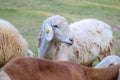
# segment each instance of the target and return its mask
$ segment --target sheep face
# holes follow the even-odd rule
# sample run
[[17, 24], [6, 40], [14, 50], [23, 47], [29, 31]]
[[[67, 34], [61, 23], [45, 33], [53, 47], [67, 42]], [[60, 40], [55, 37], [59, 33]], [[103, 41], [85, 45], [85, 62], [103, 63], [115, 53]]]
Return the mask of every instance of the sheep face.
[[43, 26], [43, 32], [45, 32], [44, 35], [46, 40], [51, 41], [53, 38], [59, 41], [68, 45], [72, 45], [73, 43], [73, 36], [71, 32], [70, 33], [70, 29], [66, 20], [64, 20], [66, 19], [60, 16], [56, 15], [57, 16], [53, 16], [45, 20]]

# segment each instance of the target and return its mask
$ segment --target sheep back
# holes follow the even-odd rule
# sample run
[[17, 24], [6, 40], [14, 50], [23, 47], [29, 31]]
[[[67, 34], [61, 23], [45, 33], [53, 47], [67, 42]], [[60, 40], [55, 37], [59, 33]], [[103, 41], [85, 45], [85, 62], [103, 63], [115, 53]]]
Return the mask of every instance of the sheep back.
[[[87, 51], [89, 53], [93, 52], [92, 53], [92, 54], [97, 55], [96, 58], [99, 54], [99, 57], [97, 57], [101, 60], [105, 57], [109, 55], [115, 54], [114, 45], [114, 39], [112, 31], [110, 26], [102, 21], [95, 19], [84, 19], [78, 22], [74, 22], [74, 23], [70, 25], [71, 30], [75, 37], [76, 42], [75, 45], [82, 46], [81, 49], [77, 49], [83, 51], [85, 53], [87, 52], [84, 51]], [[88, 51], [89, 49], [91, 51]], [[92, 56], [94, 56], [92, 55], [90, 55]], [[83, 47], [85, 48], [82, 48]]]

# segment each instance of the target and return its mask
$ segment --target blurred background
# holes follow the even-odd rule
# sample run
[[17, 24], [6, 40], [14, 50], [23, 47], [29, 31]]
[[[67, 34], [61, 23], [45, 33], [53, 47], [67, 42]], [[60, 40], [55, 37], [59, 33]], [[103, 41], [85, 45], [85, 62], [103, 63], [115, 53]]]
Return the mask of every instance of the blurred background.
[[28, 41], [29, 47], [34, 53], [34, 56], [37, 56], [37, 41], [38, 35], [41, 30], [41, 28], [43, 21], [44, 20], [49, 17], [53, 15], [59, 15], [63, 16], [67, 19], [68, 23], [72, 23], [72, 22], [81, 20], [85, 18], [95, 18], [101, 20], [110, 25], [113, 31], [113, 34], [115, 38], [115, 46], [116, 54], [120, 56], [120, 0], [0, 0], [0, 18], [7, 20], [17, 27], [17, 28], [26, 40]]

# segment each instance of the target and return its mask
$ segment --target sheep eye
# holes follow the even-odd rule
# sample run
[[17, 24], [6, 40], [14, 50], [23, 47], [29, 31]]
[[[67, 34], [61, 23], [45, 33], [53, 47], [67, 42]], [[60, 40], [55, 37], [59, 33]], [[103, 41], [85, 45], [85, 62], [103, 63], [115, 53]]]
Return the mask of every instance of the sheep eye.
[[56, 25], [52, 25], [53, 27], [58, 28], [60, 28]]

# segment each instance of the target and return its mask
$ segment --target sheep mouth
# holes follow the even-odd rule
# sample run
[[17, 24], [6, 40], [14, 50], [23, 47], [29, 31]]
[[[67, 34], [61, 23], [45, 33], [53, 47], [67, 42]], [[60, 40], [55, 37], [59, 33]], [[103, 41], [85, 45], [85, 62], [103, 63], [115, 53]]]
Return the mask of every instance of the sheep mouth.
[[68, 46], [74, 45], [72, 44], [74, 43], [64, 42], [64, 43]]

